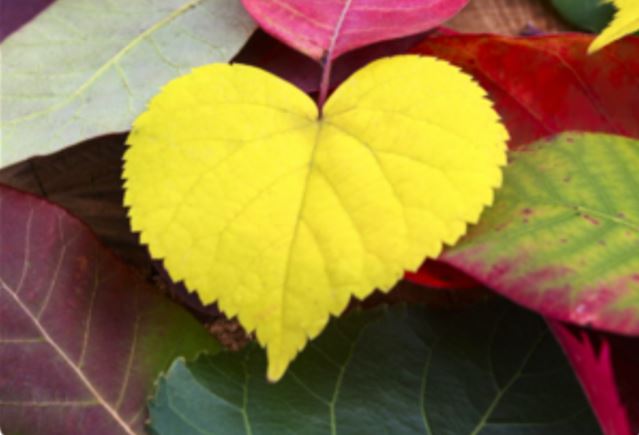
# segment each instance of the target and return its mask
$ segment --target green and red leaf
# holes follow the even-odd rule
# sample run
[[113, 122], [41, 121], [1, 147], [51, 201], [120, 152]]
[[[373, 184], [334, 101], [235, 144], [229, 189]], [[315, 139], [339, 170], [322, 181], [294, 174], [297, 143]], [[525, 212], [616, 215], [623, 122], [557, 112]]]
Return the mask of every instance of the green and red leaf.
[[634, 168], [639, 167], [639, 141], [617, 136], [599, 134], [568, 133], [528, 146], [525, 151], [511, 153], [511, 163], [505, 171], [503, 188], [498, 192], [494, 206], [485, 212], [479, 224], [473, 228], [461, 242], [443, 255], [443, 260], [459, 268], [489, 287], [525, 306], [549, 317], [624, 334], [639, 334], [639, 199], [638, 193], [639, 175]]

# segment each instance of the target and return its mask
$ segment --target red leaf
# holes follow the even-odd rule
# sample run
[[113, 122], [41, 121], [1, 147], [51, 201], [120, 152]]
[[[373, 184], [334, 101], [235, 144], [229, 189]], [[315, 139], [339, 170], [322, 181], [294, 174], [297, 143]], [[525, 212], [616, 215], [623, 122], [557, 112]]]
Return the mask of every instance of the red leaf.
[[410, 282], [421, 285], [428, 288], [449, 289], [474, 289], [482, 287], [477, 281], [454, 267], [442, 262], [427, 260], [416, 273], [407, 272], [403, 278]]
[[45, 433], [49, 435], [88, 434], [132, 434], [142, 432], [145, 418], [145, 403], [158, 373], [165, 368], [178, 356], [193, 356], [204, 348], [218, 349], [213, 339], [179, 307], [157, 294], [106, 250], [84, 225], [61, 209], [39, 198], [0, 186], [0, 322], [0, 423], [5, 433]]
[[453, 16], [467, 4], [468, 0], [397, 0], [391, 3], [386, 0], [327, 0], [319, 1], [297, 0], [243, 0], [244, 6], [265, 31], [297, 50], [318, 61], [324, 58], [333, 59], [348, 51], [380, 41], [402, 37], [422, 32], [435, 27]]
[[594, 37], [575, 34], [523, 38], [488, 35], [460, 35], [429, 38], [415, 48], [414, 52], [446, 59], [474, 76], [485, 87], [511, 133], [511, 147], [517, 147], [547, 136], [570, 130], [613, 133], [639, 138], [639, 38], [630, 37], [593, 55], [587, 55], [587, 48]]
[[639, 364], [639, 340], [627, 337], [593, 331], [566, 325], [560, 322], [549, 320], [548, 324], [564, 350], [581, 382], [584, 389], [597, 416], [604, 433], [611, 435], [628, 435], [639, 432], [639, 376], [637, 376]]

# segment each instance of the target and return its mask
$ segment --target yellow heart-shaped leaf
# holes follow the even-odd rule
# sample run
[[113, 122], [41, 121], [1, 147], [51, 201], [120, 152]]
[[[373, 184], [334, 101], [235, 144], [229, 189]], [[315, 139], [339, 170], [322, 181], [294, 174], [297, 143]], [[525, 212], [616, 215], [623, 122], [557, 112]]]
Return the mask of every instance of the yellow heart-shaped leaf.
[[215, 301], [228, 316], [236, 315], [247, 330], [255, 330], [259, 342], [267, 347], [270, 380], [278, 380], [297, 353], [325, 327], [330, 314], [340, 315], [353, 295], [363, 299], [375, 289], [389, 290], [407, 270], [416, 270], [426, 257], [437, 257], [444, 243], [453, 245], [465, 232], [467, 224], [477, 222], [483, 208], [493, 201], [493, 189], [500, 185], [508, 135], [483, 91], [470, 77], [448, 63], [428, 57], [400, 56], [376, 61], [354, 74], [329, 99], [320, 118], [315, 103], [297, 88], [262, 70], [248, 66], [218, 64], [202, 67], [168, 84], [134, 125], [125, 159], [126, 198], [134, 231], [140, 231], [154, 258], [162, 258], [173, 280], [183, 280], [206, 304]]

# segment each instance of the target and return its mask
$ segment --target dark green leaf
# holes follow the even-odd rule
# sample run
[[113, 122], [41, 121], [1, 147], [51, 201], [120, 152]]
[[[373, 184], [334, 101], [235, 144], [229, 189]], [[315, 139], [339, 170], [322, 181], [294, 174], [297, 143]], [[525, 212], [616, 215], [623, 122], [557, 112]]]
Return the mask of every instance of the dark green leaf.
[[552, 0], [553, 5], [557, 10], [567, 21], [581, 29], [597, 33], [601, 32], [613, 18], [615, 10], [611, 3], [605, 3], [601, 0]]
[[265, 360], [263, 352], [254, 346], [239, 354], [203, 355], [193, 363], [178, 358], [166, 375], [160, 378], [156, 397], [150, 403], [151, 429], [159, 435], [220, 434], [226, 435], [339, 434], [382, 434], [405, 435], [418, 434], [547, 435], [596, 434], [600, 431], [569, 367], [541, 318], [501, 300], [494, 300], [459, 313], [438, 313], [415, 307], [400, 307], [353, 313], [330, 324], [329, 328], [302, 353], [279, 383], [272, 385], [264, 380]]

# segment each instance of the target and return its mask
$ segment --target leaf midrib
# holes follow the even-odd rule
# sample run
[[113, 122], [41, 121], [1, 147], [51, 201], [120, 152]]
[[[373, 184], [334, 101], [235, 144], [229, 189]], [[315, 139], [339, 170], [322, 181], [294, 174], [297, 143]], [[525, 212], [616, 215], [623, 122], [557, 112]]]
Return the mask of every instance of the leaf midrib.
[[345, 22], [346, 17], [350, 10], [352, 4], [352, 0], [346, 0], [346, 1], [336, 23], [335, 29], [333, 31], [328, 49], [326, 54], [326, 58], [328, 62], [332, 61], [333, 56], [338, 40], [341, 35], [342, 29]]
[[82, 383], [91, 393], [95, 398], [97, 402], [115, 421], [128, 435], [137, 435], [135, 431], [130, 427], [102, 395], [98, 392], [96, 388], [83, 372], [49, 334], [38, 319], [20, 299], [16, 291], [14, 290], [0, 277], [0, 285], [15, 302], [16, 304], [32, 322], [42, 337], [54, 350], [71, 369]]
[[477, 435], [486, 427], [489, 419], [492, 415], [504, 396], [513, 386], [521, 376], [526, 366], [537, 350], [548, 332], [546, 330], [534, 341], [529, 350], [525, 355], [520, 364], [504, 386], [498, 389], [495, 396], [470, 435]]
[[610, 223], [622, 226], [634, 231], [639, 231], [639, 221], [635, 221], [626, 217], [621, 218], [607, 211], [600, 210], [596, 208], [563, 202], [556, 202], [533, 198], [534, 199], [526, 200], [517, 199], [511, 203], [513, 209], [515, 204], [524, 205], [528, 207], [535, 206], [555, 207], [582, 213], [592, 217], [597, 217]]
[[17, 125], [35, 118], [41, 117], [46, 115], [69, 104], [81, 95], [103, 76], [110, 68], [114, 66], [130, 51], [154, 33], [161, 29], [172, 21], [200, 3], [205, 0], [190, 0], [157, 22], [134, 38], [98, 68], [93, 75], [83, 83], [72, 93], [60, 101], [44, 109], [36, 111], [24, 116], [12, 119], [1, 125]]

